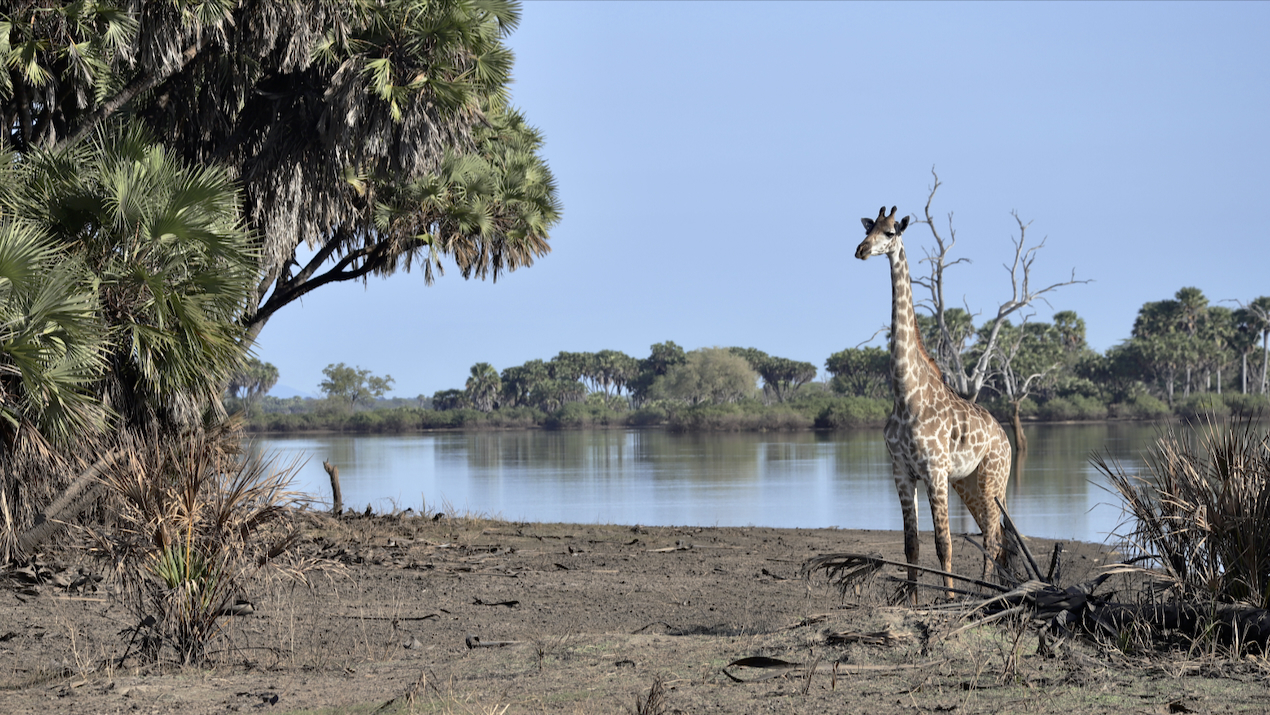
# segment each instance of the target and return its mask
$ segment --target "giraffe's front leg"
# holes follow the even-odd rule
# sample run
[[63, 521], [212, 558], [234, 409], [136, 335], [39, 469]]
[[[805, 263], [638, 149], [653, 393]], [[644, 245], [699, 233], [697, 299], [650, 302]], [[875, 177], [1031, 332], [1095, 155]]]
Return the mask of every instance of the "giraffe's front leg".
[[[952, 572], [951, 539], [948, 506], [948, 481], [946, 473], [932, 473], [927, 483], [928, 498], [932, 514], [937, 556], [942, 570], [946, 572]], [[943, 577], [949, 600], [954, 598], [952, 577], [948, 576]]]
[[[893, 464], [893, 474], [901, 507], [904, 533], [904, 546], [906, 562], [910, 564], [917, 564], [919, 559], [920, 545], [916, 504], [916, 481], [897, 459]], [[910, 567], [908, 571], [908, 579], [915, 584], [918, 579], [918, 570]], [[912, 603], [916, 605], [917, 594], [915, 586], [909, 586]]]

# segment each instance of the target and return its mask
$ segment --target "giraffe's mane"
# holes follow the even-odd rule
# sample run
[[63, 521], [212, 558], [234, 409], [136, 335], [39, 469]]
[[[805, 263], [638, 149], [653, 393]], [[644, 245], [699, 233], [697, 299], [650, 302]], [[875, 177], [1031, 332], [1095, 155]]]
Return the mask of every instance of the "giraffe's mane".
[[938, 364], [927, 351], [924, 345], [924, 341], [921, 337], [920, 332], [915, 330], [915, 335], [920, 354], [938, 377], [942, 384], [944, 381], [944, 374]]

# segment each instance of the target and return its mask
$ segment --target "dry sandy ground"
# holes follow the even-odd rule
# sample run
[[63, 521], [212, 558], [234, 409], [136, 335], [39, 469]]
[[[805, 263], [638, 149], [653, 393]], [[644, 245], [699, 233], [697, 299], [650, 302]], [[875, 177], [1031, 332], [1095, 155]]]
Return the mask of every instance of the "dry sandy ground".
[[[227, 618], [210, 665], [117, 663], [127, 644], [128, 612], [113, 599], [109, 578], [97, 586], [32, 585], [12, 576], [0, 581], [0, 713], [436, 712], [451, 713], [1061, 712], [1168, 713], [1270, 711], [1270, 667], [1260, 658], [1235, 659], [1212, 653], [1136, 654], [1082, 640], [1063, 641], [1043, 656], [1035, 629], [1006, 621], [952, 633], [966, 622], [935, 608], [937, 591], [924, 592], [918, 609], [886, 605], [896, 585], [882, 580], [844, 598], [822, 576], [800, 577], [806, 558], [828, 552], [866, 552], [902, 560], [902, 535], [888, 532], [746, 528], [680, 528], [510, 523], [477, 519], [388, 517], [334, 520], [309, 516], [301, 553], [325, 564], [303, 584], [275, 580], [248, 594], [257, 609], [250, 616]], [[1112, 557], [1096, 545], [1069, 544], [1063, 558], [1065, 584], [1079, 581]], [[104, 569], [69, 550], [43, 557], [46, 575], [60, 571], [62, 584]], [[753, 655], [799, 664], [782, 672], [725, 666]], [[977, 574], [982, 566], [976, 551], [959, 539], [955, 570]], [[933, 565], [933, 541], [924, 533], [924, 559]], [[1037, 540], [1032, 549], [1049, 554], [1050, 544]], [[645, 703], [657, 683], [660, 697]]]

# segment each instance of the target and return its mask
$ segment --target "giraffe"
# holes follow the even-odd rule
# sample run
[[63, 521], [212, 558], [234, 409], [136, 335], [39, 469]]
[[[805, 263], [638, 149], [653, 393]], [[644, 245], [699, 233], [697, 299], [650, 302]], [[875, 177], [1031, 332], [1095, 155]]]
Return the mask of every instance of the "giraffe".
[[[932, 514], [938, 558], [943, 571], [951, 572], [951, 542], [948, 511], [948, 488], [951, 484], [974, 517], [983, 534], [985, 548], [995, 561], [1001, 554], [1000, 510], [994, 499], [1005, 503], [1005, 489], [1010, 470], [1011, 448], [1003, 428], [985, 409], [960, 397], [944, 383], [940, 370], [921, 344], [914, 312], [910, 273], [901, 237], [910, 219], [895, 220], [896, 207], [887, 215], [883, 206], [876, 219], [862, 218], [866, 236], [855, 252], [858, 260], [885, 254], [889, 257], [892, 281], [891, 378], [895, 404], [884, 431], [903, 517], [905, 558], [910, 565], [917, 564], [920, 549], [915, 493], [917, 480], [925, 481]], [[944, 584], [951, 599], [952, 579], [945, 575]], [[909, 581], [917, 581], [917, 570], [909, 566]]]

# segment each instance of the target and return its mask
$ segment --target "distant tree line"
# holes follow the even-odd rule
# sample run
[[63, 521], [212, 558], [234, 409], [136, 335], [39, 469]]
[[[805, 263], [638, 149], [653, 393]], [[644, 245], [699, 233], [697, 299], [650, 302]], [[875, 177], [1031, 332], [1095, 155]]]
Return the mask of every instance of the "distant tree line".
[[[566, 352], [500, 370], [485, 362], [474, 364], [464, 385], [411, 399], [381, 399], [393, 380], [341, 364], [327, 367], [322, 400], [255, 398], [254, 429], [335, 429], [391, 431], [439, 427], [562, 427], [664, 425], [674, 429], [775, 429], [844, 428], [882, 424], [890, 410], [889, 351], [882, 347], [852, 347], [830, 355], [824, 365], [828, 380], [818, 382], [816, 365], [741, 347], [712, 347], [686, 351], [672, 340], [652, 345], [646, 358], [635, 358], [620, 351]], [[1071, 310], [1055, 313], [1050, 321], [990, 321], [976, 327], [973, 316], [957, 308], [946, 311], [943, 321], [956, 347], [959, 363], [984, 375], [975, 398], [1004, 421], [1152, 419], [1256, 409], [1267, 405], [1270, 328], [1270, 296], [1232, 307], [1212, 305], [1198, 288], [1186, 287], [1169, 299], [1143, 304], [1129, 338], [1101, 355], [1086, 344], [1086, 322]], [[934, 346], [942, 329], [933, 316], [918, 317], [925, 342]], [[261, 382], [231, 382], [246, 394], [259, 394]], [[268, 364], [252, 368], [255, 374], [277, 381]], [[940, 364], [947, 376], [955, 369], [946, 358]], [[989, 344], [987, 330], [997, 332]]]
[[432, 396], [433, 408], [442, 410], [470, 408], [485, 412], [512, 407], [529, 407], [551, 413], [571, 403], [590, 401], [618, 409], [639, 408], [656, 401], [680, 403], [687, 406], [733, 403], [746, 399], [759, 399], [765, 404], [788, 402], [797, 388], [813, 380], [818, 372], [814, 364], [772, 356], [754, 348], [705, 348], [687, 352], [672, 341], [651, 345], [649, 357], [636, 359], [620, 351], [561, 352], [548, 361], [537, 359], [499, 372], [487, 362], [474, 364], [464, 388], [439, 391]]

